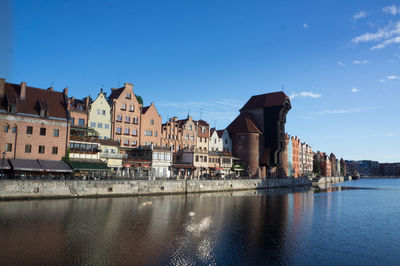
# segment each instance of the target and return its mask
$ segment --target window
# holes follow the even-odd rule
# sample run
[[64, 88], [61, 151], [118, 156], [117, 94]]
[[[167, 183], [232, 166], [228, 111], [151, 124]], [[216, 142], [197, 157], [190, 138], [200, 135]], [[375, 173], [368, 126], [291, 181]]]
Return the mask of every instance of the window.
[[90, 125], [93, 129], [94, 128], [96, 127], [96, 123], [95, 122], [91, 122]]
[[109, 129], [109, 125], [110, 126], [107, 122], [105, 125], [105, 129]]
[[129, 140], [124, 140], [123, 144], [125, 145], [129, 145]]
[[78, 122], [78, 126], [83, 127], [85, 126], [85, 120], [81, 118], [79, 118]]
[[106, 115], [106, 111], [104, 110], [102, 110], [102, 115]]
[[132, 131], [132, 135], [135, 136], [137, 136], [137, 129], [133, 129]]
[[99, 123], [97, 124], [98, 128], [102, 128], [103, 126], [103, 124], [101, 123]]
[[200, 136], [199, 141], [202, 142], [202, 137], [201, 138]]
[[31, 153], [31, 148], [33, 147], [30, 145], [25, 145], [25, 153]]
[[9, 128], [9, 125], [6, 125], [4, 128], [4, 132], [8, 132]]
[[125, 122], [128, 123], [130, 122], [130, 117], [129, 116], [125, 116]]
[[129, 128], [125, 128], [124, 130], [124, 134], [128, 134], [129, 136], [130, 129]]
[[207, 138], [204, 138], [205, 143], [207, 143]]
[[33, 127], [31, 126], [27, 126], [26, 134], [33, 134]]
[[104, 150], [104, 153], [108, 153], [108, 149], [106, 147]]
[[204, 162], [207, 162], [207, 156], [204, 156]]
[[133, 112], [134, 110], [134, 105], [129, 105], [129, 111]]
[[214, 144], [216, 144], [217, 140], [215, 138], [214, 140]]
[[40, 134], [41, 136], [45, 136], [46, 134], [46, 128], [40, 128]]
[[137, 145], [137, 141], [135, 140], [133, 141], [132, 142], [132, 146], [136, 146]]
[[190, 135], [190, 140], [194, 140], [194, 135]]
[[59, 137], [59, 129], [54, 129], [53, 132], [53, 137]]
[[158, 135], [158, 133], [159, 132], [155, 131], [154, 136], [157, 137]]
[[100, 115], [101, 110], [99, 109], [97, 109], [97, 114]]
[[226, 138], [225, 140], [225, 144], [228, 144], [228, 142]]
[[192, 125], [189, 125], [188, 128], [189, 131], [192, 131]]
[[127, 99], [131, 99], [131, 93], [126, 93], [125, 98]]
[[126, 104], [121, 104], [121, 110], [126, 110]]
[[151, 125], [154, 125], [154, 121], [153, 118], [150, 122]]
[[195, 160], [197, 162], [199, 162], [199, 157], [200, 156], [196, 155]]
[[138, 124], [138, 120], [137, 117], [133, 117], [133, 124]]
[[5, 150], [7, 152], [11, 152], [12, 150], [12, 144], [10, 143], [6, 143]]
[[58, 154], [58, 147], [54, 146], [52, 148], [52, 154]]
[[152, 136], [152, 131], [150, 130], [145, 130], [145, 136]]
[[204, 132], [206, 131], [204, 127], [202, 127], [201, 130], [202, 133], [206, 133]]
[[114, 154], [115, 154], [115, 150], [113, 149], [111, 149], [111, 153]]
[[12, 133], [16, 133], [17, 129], [15, 126], [13, 127], [12, 128]]
[[71, 125], [74, 125], [75, 123], [75, 118], [71, 118]]
[[116, 129], [116, 133], [119, 134], [121, 134], [121, 127], [117, 127]]
[[82, 111], [83, 110], [83, 106], [82, 105], [78, 105], [78, 110]]
[[186, 141], [187, 140], [189, 140], [189, 135], [187, 133], [185, 136]]
[[39, 145], [38, 152], [38, 153], [43, 154], [45, 153], [45, 146], [43, 145]]

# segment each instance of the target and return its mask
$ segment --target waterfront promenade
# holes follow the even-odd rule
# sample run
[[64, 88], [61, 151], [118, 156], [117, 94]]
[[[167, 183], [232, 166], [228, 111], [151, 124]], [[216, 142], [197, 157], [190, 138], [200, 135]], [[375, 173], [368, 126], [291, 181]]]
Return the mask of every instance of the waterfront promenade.
[[0, 200], [19, 199], [52, 198], [94, 197], [132, 196], [194, 193], [243, 190], [264, 189], [284, 187], [305, 186], [311, 186], [311, 181], [307, 178], [279, 178], [277, 179], [245, 179], [223, 180], [157, 180], [153, 181], [135, 180], [23, 180], [0, 180]]

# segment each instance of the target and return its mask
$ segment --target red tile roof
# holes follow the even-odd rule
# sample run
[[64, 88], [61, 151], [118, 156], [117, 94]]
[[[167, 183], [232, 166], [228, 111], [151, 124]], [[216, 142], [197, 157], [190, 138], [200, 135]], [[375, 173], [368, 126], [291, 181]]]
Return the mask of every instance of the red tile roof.
[[[5, 83], [5, 90], [6, 96], [12, 103], [16, 104], [16, 113], [21, 113], [40, 116], [40, 104], [43, 108], [48, 110], [49, 117], [54, 117], [58, 118], [67, 119], [67, 105], [63, 94], [64, 93], [50, 90], [31, 87], [27, 86], [26, 89], [26, 95], [25, 99], [20, 99], [20, 85], [11, 83]], [[3, 97], [3, 100], [0, 100], [0, 110], [7, 110], [6, 101]]]
[[242, 108], [240, 111], [248, 109], [277, 106], [283, 106], [287, 98], [288, 100], [289, 98], [285, 93], [281, 91], [282, 92], [275, 92], [252, 96]]
[[215, 127], [214, 127], [210, 129], [210, 135], [211, 137], [214, 132], [215, 131], [216, 131]]
[[259, 128], [256, 123], [253, 115], [249, 113], [245, 112], [247, 113], [241, 113], [227, 128], [227, 130], [231, 133], [255, 133], [262, 134], [261, 130]]

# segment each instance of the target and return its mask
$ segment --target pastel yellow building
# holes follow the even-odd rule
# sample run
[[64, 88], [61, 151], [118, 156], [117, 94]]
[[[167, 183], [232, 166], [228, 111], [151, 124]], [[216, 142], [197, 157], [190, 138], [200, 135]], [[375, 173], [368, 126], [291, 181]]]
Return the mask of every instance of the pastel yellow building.
[[111, 108], [107, 101], [106, 97], [102, 89], [101, 90], [97, 97], [91, 104], [88, 111], [88, 126], [96, 130], [100, 134], [99, 137], [101, 139], [111, 139]]

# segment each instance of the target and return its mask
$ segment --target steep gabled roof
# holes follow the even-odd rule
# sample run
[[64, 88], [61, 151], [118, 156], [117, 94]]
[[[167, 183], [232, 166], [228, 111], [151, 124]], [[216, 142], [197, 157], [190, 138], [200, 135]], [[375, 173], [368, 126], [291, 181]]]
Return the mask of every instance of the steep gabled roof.
[[259, 128], [256, 123], [253, 115], [249, 113], [245, 112], [247, 113], [241, 113], [227, 128], [227, 129], [230, 133], [253, 133], [262, 134], [261, 130]]
[[147, 106], [142, 108], [142, 113], [145, 114], [150, 107], [151, 106]]
[[122, 87], [117, 89], [113, 88], [111, 89], [111, 93], [108, 98], [108, 100], [112, 102], [112, 100], [118, 98], [121, 94], [125, 88], [126, 87]]
[[[16, 104], [17, 109], [17, 113], [21, 113], [40, 116], [40, 110], [39, 105], [41, 104], [43, 108], [48, 109], [49, 117], [54, 117], [58, 118], [67, 119], [67, 115], [66, 102], [63, 93], [51, 90], [43, 89], [27, 86], [26, 87], [26, 94], [25, 99], [20, 99], [20, 85], [11, 83], [5, 83], [5, 90], [6, 98], [10, 100], [12, 104]], [[0, 110], [4, 110], [7, 108], [5, 99], [0, 102]]]
[[218, 137], [221, 138], [222, 138], [223, 134], [225, 130], [226, 129], [221, 129], [223, 130], [217, 130]]
[[289, 97], [282, 91], [280, 92], [275, 92], [252, 96], [242, 108], [240, 111], [249, 109], [258, 108], [277, 106], [283, 106]]
[[214, 132], [215, 130], [216, 132], [216, 128], [214, 127], [210, 129], [210, 136], [212, 136]]

